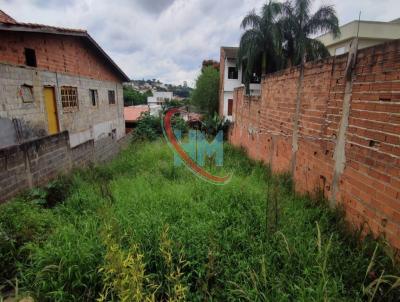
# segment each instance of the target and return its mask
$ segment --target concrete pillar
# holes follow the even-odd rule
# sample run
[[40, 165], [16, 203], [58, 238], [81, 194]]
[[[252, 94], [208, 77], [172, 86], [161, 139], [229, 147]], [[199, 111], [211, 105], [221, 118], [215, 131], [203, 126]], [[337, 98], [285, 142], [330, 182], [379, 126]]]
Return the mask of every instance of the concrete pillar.
[[342, 108], [342, 115], [340, 123], [333, 157], [334, 161], [334, 171], [332, 183], [332, 196], [330, 200], [330, 205], [333, 207], [337, 205], [336, 196], [339, 191], [339, 183], [340, 177], [344, 171], [346, 160], [345, 151], [346, 135], [348, 126], [352, 94], [352, 90], [354, 77], [354, 69], [356, 61], [358, 44], [358, 39], [354, 39], [351, 43], [347, 62], [345, 74], [346, 80], [344, 96]]

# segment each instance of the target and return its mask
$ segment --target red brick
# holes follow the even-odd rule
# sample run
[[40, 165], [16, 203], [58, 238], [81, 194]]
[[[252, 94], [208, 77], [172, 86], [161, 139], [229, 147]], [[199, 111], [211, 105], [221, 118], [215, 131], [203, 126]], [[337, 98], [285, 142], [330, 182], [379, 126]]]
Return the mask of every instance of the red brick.
[[[56, 72], [64, 72], [100, 80], [120, 81], [117, 75], [98, 53], [93, 49], [89, 48], [85, 42], [79, 37], [60, 35], [49, 35], [38, 33], [17, 33], [2, 32], [2, 42], [6, 47], [0, 49], [0, 61], [12, 64], [22, 65], [25, 61], [24, 52], [24, 48], [34, 48], [36, 55], [38, 68], [45, 69]], [[63, 49], [63, 56], [60, 55], [60, 49]], [[13, 45], [13, 47], [7, 46], [8, 45]]]
[[[356, 225], [366, 220], [377, 236], [380, 232], [388, 232], [393, 246], [400, 248], [400, 240], [394, 240], [394, 233], [400, 238], [399, 222], [400, 218], [400, 102], [400, 56], [394, 51], [400, 47], [400, 42], [396, 41], [383, 46], [360, 50], [356, 68], [357, 74], [353, 88], [349, 125], [346, 135], [346, 168], [340, 179], [339, 193], [336, 197], [343, 201], [348, 216]], [[334, 64], [332, 60], [307, 64], [303, 86], [299, 124], [300, 133], [294, 178], [297, 190], [301, 192], [310, 191], [321, 185], [321, 180], [325, 179], [325, 193], [330, 197], [334, 163], [333, 154], [337, 132], [341, 118], [344, 93], [344, 73], [347, 57], [342, 56]], [[248, 101], [243, 95], [243, 88], [235, 91], [234, 112], [235, 122], [229, 139], [233, 144], [243, 146], [251, 157], [271, 163], [273, 171], [281, 172], [289, 170], [292, 159], [292, 136], [298, 76], [298, 69], [292, 68], [268, 76], [263, 80], [261, 101], [257, 102]], [[257, 135], [252, 140], [248, 133], [249, 126], [262, 129], [267, 134]], [[382, 219], [388, 220], [383, 226]]]

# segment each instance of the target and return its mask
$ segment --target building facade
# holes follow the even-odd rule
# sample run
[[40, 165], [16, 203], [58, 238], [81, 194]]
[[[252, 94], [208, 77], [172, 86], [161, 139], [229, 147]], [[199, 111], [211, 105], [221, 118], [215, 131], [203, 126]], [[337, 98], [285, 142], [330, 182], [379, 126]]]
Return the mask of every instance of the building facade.
[[154, 93], [153, 91], [153, 96], [149, 97], [148, 97], [147, 101], [148, 105], [161, 105], [168, 101], [172, 100], [173, 98], [173, 92], [165, 92], [155, 91]]
[[70, 146], [74, 147], [89, 140], [98, 140], [105, 137], [111, 136], [117, 140], [125, 135], [125, 126], [123, 114], [123, 96], [122, 83], [130, 80], [123, 72], [101, 48], [86, 31], [53, 27], [44, 25], [17, 22], [0, 10], [0, 125], [2, 130], [0, 137], [0, 146], [11, 145], [42, 136], [68, 131]]
[[363, 21], [355, 20], [340, 27], [341, 33], [338, 37], [334, 37], [331, 33], [327, 33], [317, 38], [328, 48], [331, 55], [340, 55], [348, 52], [352, 40], [358, 36], [359, 39], [358, 44], [358, 48], [361, 49], [384, 43], [391, 40], [400, 39], [400, 19], [396, 19], [389, 22]]
[[[232, 121], [233, 109], [233, 95], [234, 89], [243, 86], [243, 66], [237, 67], [238, 47], [221, 47], [220, 54], [220, 79], [219, 102], [219, 115], [223, 117], [228, 120]], [[250, 83], [250, 95], [260, 95], [260, 83]]]
[[173, 99], [173, 92], [154, 91], [152, 96], [147, 98], [148, 107], [149, 107], [150, 114], [154, 116], [158, 116], [161, 113], [163, 104]]

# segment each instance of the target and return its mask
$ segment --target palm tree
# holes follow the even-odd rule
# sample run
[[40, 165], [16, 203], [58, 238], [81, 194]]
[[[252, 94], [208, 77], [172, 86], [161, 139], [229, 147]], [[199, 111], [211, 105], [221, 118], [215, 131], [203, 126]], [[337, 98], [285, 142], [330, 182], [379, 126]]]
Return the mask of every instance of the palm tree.
[[328, 57], [329, 53], [326, 47], [318, 40], [311, 38], [317, 34], [331, 31], [335, 37], [340, 33], [338, 22], [335, 10], [333, 6], [321, 6], [315, 14], [311, 14], [311, 8], [312, 0], [292, 0], [283, 4], [283, 13], [284, 17], [278, 21], [281, 31], [283, 39], [283, 50], [289, 65], [302, 65], [305, 61]]
[[281, 62], [280, 52], [281, 53], [280, 33], [281, 33], [277, 25], [277, 20], [284, 6], [280, 3], [269, 0], [271, 1], [264, 5], [261, 12], [261, 15], [257, 15], [254, 10], [245, 16], [241, 24], [241, 28], [245, 30], [240, 40], [240, 44], [238, 54], [238, 66], [244, 66], [244, 81], [247, 93], [249, 92], [249, 85], [253, 77], [256, 67], [261, 65], [261, 74], [277, 70], [280, 66]]
[[296, 165], [296, 157], [298, 146], [298, 131], [299, 127], [298, 122], [301, 106], [301, 98], [304, 75], [304, 63], [308, 60], [312, 60], [329, 56], [327, 48], [319, 41], [311, 37], [319, 33], [331, 31], [335, 37], [340, 33], [337, 16], [333, 6], [323, 6], [319, 8], [315, 14], [311, 14], [311, 8], [312, 0], [290, 0], [283, 4], [283, 18], [279, 20], [279, 27], [282, 31], [284, 55], [288, 61], [288, 65], [296, 65], [300, 64], [300, 69], [297, 88], [296, 105], [293, 128], [292, 145], [293, 154], [291, 171], [293, 176]]

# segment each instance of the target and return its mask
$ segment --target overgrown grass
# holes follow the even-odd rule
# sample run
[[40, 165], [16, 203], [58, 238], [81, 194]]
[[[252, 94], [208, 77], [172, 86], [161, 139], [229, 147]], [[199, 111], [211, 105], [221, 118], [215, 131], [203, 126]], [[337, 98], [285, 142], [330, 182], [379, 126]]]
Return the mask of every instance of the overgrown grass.
[[69, 190], [58, 200], [52, 196], [50, 205], [46, 194], [28, 194], [0, 207], [0, 264], [3, 283], [18, 281], [20, 289], [40, 301], [247, 301], [356, 301], [369, 300], [394, 301], [400, 296], [398, 279], [391, 277], [399, 274], [384, 246], [368, 238], [361, 244], [358, 237], [347, 232], [340, 214], [330, 211], [323, 202], [292, 194], [290, 177], [273, 177], [265, 166], [247, 159], [242, 151], [225, 146], [224, 168], [207, 168], [221, 175], [233, 172], [232, 182], [224, 186], [215, 186], [199, 179], [183, 167], [174, 167], [172, 153], [163, 141], [150, 143], [136, 143], [109, 164], [74, 173], [70, 178], [56, 182], [52, 187], [61, 188], [67, 182]]

